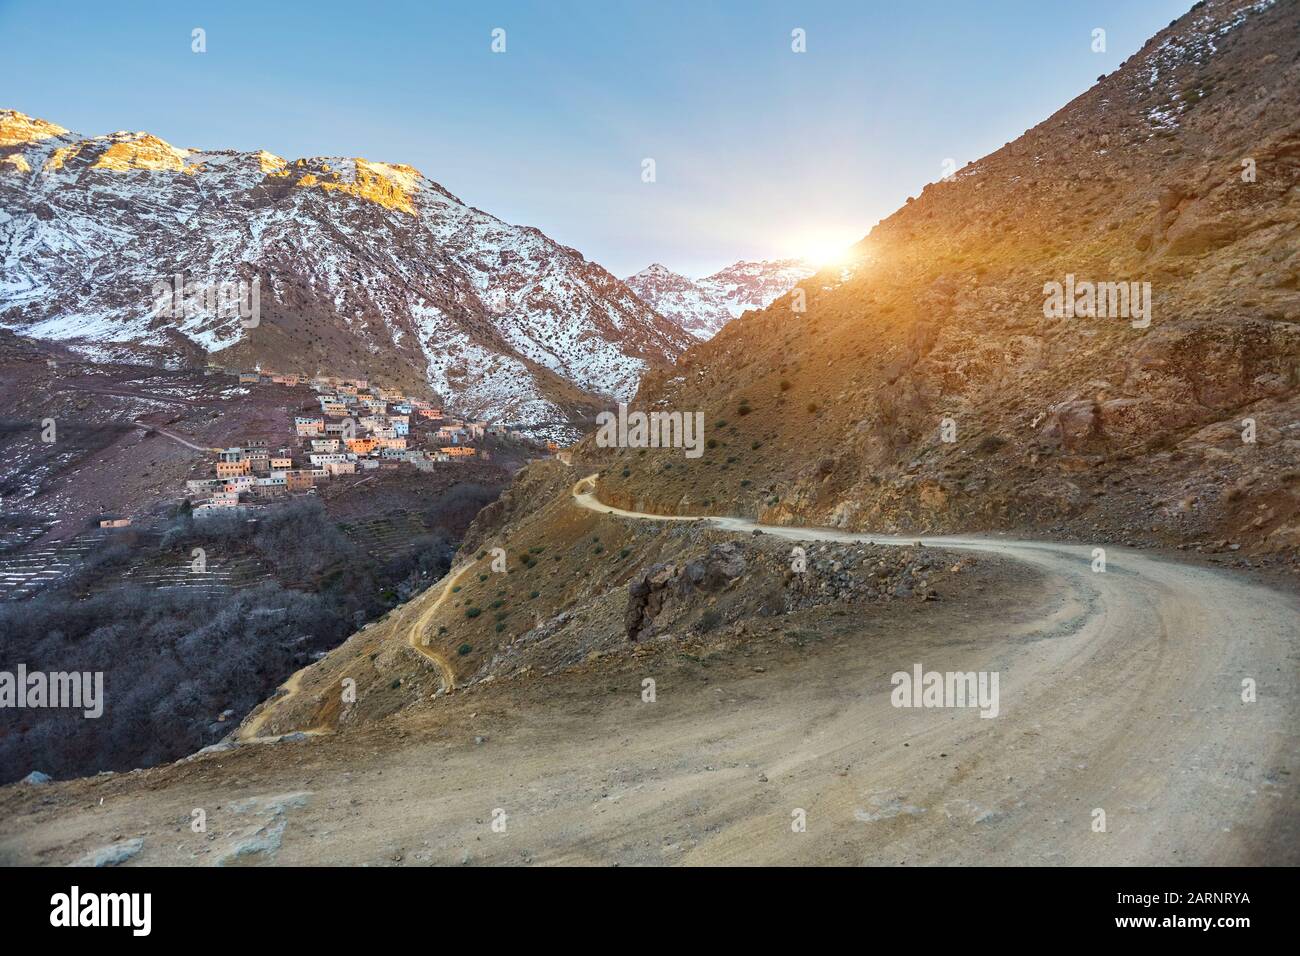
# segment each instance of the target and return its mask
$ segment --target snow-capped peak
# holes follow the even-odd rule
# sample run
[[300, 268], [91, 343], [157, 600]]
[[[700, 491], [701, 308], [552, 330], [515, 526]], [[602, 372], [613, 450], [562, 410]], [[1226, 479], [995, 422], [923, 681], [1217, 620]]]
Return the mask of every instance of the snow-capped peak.
[[697, 338], [710, 339], [728, 322], [749, 310], [762, 309], [817, 270], [800, 258], [769, 261], [739, 261], [705, 278], [692, 281], [657, 262], [624, 280], [633, 291], [657, 311]]

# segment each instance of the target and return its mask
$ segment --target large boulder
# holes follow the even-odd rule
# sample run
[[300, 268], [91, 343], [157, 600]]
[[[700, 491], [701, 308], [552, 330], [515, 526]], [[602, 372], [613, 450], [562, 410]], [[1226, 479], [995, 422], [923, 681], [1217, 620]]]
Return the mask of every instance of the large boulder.
[[628, 585], [628, 602], [625, 614], [625, 624], [629, 640], [636, 641], [653, 630], [655, 620], [663, 611], [669, 599], [673, 597], [682, 602], [689, 601], [695, 592], [708, 593], [720, 590], [742, 575], [748, 567], [743, 553], [735, 542], [713, 545], [703, 556], [689, 560], [680, 566], [667, 563], [655, 564], [633, 579]]

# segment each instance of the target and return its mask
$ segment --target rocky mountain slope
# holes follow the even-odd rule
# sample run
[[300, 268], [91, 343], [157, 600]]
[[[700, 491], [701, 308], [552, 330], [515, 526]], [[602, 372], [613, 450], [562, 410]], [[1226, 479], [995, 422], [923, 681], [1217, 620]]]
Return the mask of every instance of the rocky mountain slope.
[[[0, 324], [28, 336], [65, 342], [86, 356], [197, 364], [209, 359], [230, 368], [260, 364], [281, 371], [368, 376], [387, 384], [430, 392], [459, 413], [526, 424], [539, 433], [572, 434], [600, 401], [631, 394], [643, 372], [673, 359], [690, 340], [600, 266], [532, 228], [510, 225], [464, 203], [410, 166], [332, 157], [289, 160], [264, 152], [182, 149], [141, 131], [86, 137], [7, 109], [0, 114]], [[203, 291], [227, 283], [250, 299], [255, 279], [260, 295], [255, 322]], [[167, 300], [154, 285], [182, 274], [187, 294]]]
[[623, 280], [635, 293], [657, 311], [697, 338], [708, 340], [727, 323], [748, 311], [761, 309], [817, 271], [801, 258], [770, 261], [739, 261], [705, 278], [691, 280], [657, 263]]
[[[662, 513], [740, 513], [772, 523], [808, 523], [877, 530], [1005, 530], [1160, 543], [1206, 551], [1260, 550], [1294, 557], [1300, 541], [1300, 4], [1267, 0], [1218, 0], [1197, 4], [1110, 75], [1023, 136], [909, 200], [855, 248], [862, 262], [841, 284], [805, 281], [806, 312], [788, 295], [691, 349], [674, 369], [644, 380], [635, 408], [705, 412], [708, 451], [696, 460], [676, 450], [589, 450], [604, 463], [603, 500]], [[1085, 283], [1139, 283], [1131, 309], [1106, 294], [1090, 316]], [[1056, 310], [1073, 282], [1078, 308]], [[1150, 312], [1136, 307], [1149, 289]]]

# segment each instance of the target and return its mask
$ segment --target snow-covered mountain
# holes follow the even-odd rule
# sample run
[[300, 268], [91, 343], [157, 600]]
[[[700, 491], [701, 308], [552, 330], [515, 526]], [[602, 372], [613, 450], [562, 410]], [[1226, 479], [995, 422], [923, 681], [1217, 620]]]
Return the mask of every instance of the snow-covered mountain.
[[[270, 153], [182, 149], [144, 132], [85, 137], [15, 111], [0, 111], [0, 325], [32, 337], [58, 340], [87, 355], [170, 363], [211, 361], [229, 368], [257, 365], [279, 371], [363, 375], [378, 382], [431, 392], [454, 411], [562, 432], [614, 397], [629, 398], [645, 370], [669, 363], [692, 341], [603, 268], [531, 227], [510, 225], [464, 203], [410, 166], [334, 157], [287, 160]], [[250, 303], [254, 279], [260, 292], [255, 322], [208, 290], [241, 289]], [[182, 274], [186, 294], [160, 299], [157, 284]]]
[[623, 280], [635, 293], [662, 315], [676, 322], [683, 329], [699, 339], [709, 339], [728, 322], [749, 310], [761, 310], [817, 270], [801, 258], [769, 261], [740, 261], [703, 279], [691, 280], [657, 263]]

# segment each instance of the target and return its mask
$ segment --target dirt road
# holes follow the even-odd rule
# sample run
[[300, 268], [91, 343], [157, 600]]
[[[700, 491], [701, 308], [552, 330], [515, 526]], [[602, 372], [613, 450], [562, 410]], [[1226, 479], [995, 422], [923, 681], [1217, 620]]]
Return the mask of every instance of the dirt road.
[[439, 595], [419, 616], [408, 632], [408, 643], [420, 654], [435, 664], [440, 670], [444, 689], [448, 692], [454, 691], [456, 686], [456, 677], [454, 669], [449, 660], [434, 648], [427, 645], [427, 632], [436, 613], [448, 598], [463, 575], [472, 568], [474, 564], [470, 563], [457, 570], [448, 574]]
[[[1300, 600], [1249, 578], [1148, 553], [1108, 548], [1106, 571], [1094, 572], [1091, 547], [953, 536], [924, 540], [932, 546], [1004, 555], [1021, 567], [985, 594], [836, 623], [798, 645], [761, 640], [705, 661], [669, 655], [611, 660], [606, 670], [469, 689], [443, 701], [425, 724], [378, 728], [287, 745], [249, 747], [127, 777], [0, 791], [0, 860], [63, 864], [121, 834], [146, 840], [136, 863], [192, 863], [229, 859], [240, 835], [287, 820], [275, 848], [236, 859], [266, 863], [508, 863], [1235, 864], [1300, 863], [1300, 802], [1296, 788]], [[999, 674], [999, 713], [987, 720], [974, 708], [901, 708], [891, 705], [891, 675], [918, 664], [928, 671], [987, 671]], [[889, 539], [821, 529], [762, 528], [791, 541]], [[193, 835], [182, 825], [193, 807], [208, 807], [214, 836]], [[289, 793], [295, 800], [260, 824], [230, 806], [270, 806]], [[583, 480], [573, 491], [576, 505], [650, 521], [599, 504]], [[716, 519], [722, 527], [750, 534], [751, 521]], [[658, 683], [655, 702], [641, 699], [646, 676]], [[1242, 701], [1246, 680], [1254, 681], [1256, 700]]]
[[190, 449], [205, 453], [215, 453], [224, 449], [201, 446], [178, 434], [160, 426], [155, 426], [136, 420], [132, 423], [139, 427], [162, 435]]
[[[444, 690], [451, 693], [456, 687], [455, 671], [449, 660], [437, 650], [426, 645], [427, 632], [433, 618], [463, 574], [474, 565], [468, 564], [447, 574], [437, 598], [429, 603], [427, 608], [419, 611], [417, 599], [411, 609], [418, 611], [418, 616], [406, 633], [408, 642], [415, 651], [439, 668]], [[284, 693], [269, 699], [241, 725], [236, 738], [243, 743], [261, 742], [266, 743], [279, 741], [280, 734], [263, 735], [261, 731], [284, 706], [303, 692], [302, 681], [314, 665], [310, 665], [295, 672], [282, 686]], [[315, 736], [333, 732], [329, 727], [318, 726], [295, 731]]]

